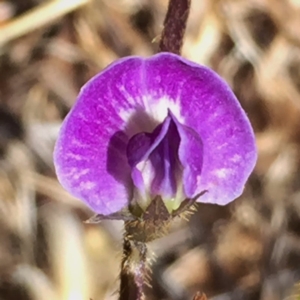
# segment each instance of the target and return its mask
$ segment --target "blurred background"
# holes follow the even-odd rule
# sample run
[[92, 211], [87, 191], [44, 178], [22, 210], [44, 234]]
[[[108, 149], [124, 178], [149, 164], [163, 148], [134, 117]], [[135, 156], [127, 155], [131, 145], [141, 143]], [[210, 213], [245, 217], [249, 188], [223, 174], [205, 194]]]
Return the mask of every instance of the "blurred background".
[[[118, 276], [120, 271], [122, 223], [108, 220], [94, 226], [83, 222], [93, 215], [83, 204], [66, 193], [56, 180], [52, 159], [52, 152], [61, 122], [73, 104], [80, 87], [91, 77], [117, 58], [129, 55], [148, 56], [156, 52], [168, 1], [164, 0], [0, 0], [0, 300], [118, 300]], [[242, 197], [226, 207], [201, 205], [189, 222], [175, 221], [169, 235], [153, 242], [150, 246], [156, 257], [152, 264], [152, 288], [147, 291], [148, 299], [190, 300], [196, 291], [203, 291], [211, 300], [267, 300], [300, 299], [300, 246], [300, 0], [193, 0], [182, 56], [213, 68], [231, 85], [254, 126], [259, 152], [259, 160]]]

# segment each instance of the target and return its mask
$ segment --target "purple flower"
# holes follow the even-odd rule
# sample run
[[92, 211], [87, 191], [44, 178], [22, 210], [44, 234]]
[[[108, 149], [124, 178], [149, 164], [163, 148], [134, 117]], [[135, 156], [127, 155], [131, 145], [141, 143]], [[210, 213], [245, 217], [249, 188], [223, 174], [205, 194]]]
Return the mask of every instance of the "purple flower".
[[225, 205], [241, 194], [245, 183], [254, 167], [257, 156], [253, 131], [245, 113], [227, 84], [213, 71], [171, 53], [160, 53], [149, 58], [129, 57], [119, 60], [94, 77], [83, 87], [76, 103], [64, 122], [55, 148], [54, 159], [58, 179], [66, 190], [86, 203], [98, 214], [108, 215], [137, 204], [145, 210], [155, 196], [160, 196], [170, 212], [176, 210], [185, 199], [193, 198], [202, 191], [207, 190], [197, 201]]

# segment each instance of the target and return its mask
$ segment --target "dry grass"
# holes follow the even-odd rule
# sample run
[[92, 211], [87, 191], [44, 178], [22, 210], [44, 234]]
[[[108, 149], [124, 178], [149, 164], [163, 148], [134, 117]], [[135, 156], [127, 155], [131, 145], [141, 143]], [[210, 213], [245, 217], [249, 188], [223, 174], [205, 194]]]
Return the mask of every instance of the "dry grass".
[[[83, 223], [92, 213], [81, 203], [66, 193], [56, 181], [52, 160], [52, 150], [62, 120], [72, 105], [82, 84], [112, 61], [126, 55], [149, 55], [155, 53], [168, 0], [89, 0], [75, 1], [1, 0], [0, 5], [0, 299], [11, 300], [88, 300], [117, 299], [120, 248], [121, 224], [117, 222], [105, 222], [98, 226]], [[191, 13], [183, 51], [183, 55], [197, 62], [211, 66], [229, 82], [248, 114], [256, 131], [259, 159], [256, 168], [247, 185], [243, 196], [226, 208], [199, 204], [199, 209], [188, 224], [176, 223], [170, 235], [152, 243], [151, 247], [158, 254], [153, 266], [153, 289], [148, 292], [149, 299], [165, 299], [180, 300], [191, 299], [195, 291], [203, 291], [211, 300], [272, 300], [299, 299], [300, 263], [300, 15], [300, 1], [292, 0], [193, 0]]]

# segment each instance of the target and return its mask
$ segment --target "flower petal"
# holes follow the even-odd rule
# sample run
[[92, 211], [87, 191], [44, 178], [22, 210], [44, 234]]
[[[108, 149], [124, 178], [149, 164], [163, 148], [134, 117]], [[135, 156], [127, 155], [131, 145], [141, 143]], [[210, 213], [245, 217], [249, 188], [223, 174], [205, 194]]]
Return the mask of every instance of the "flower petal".
[[[93, 78], [84, 86], [76, 103], [64, 122], [55, 149], [54, 160], [58, 177], [61, 183], [70, 193], [84, 201], [97, 213], [107, 215], [115, 212], [127, 206], [132, 197], [132, 186], [131, 169], [127, 160], [126, 149], [129, 139], [136, 134], [143, 132], [151, 132], [164, 121], [170, 111], [174, 122], [178, 121], [177, 127], [180, 138], [189, 146], [179, 147], [179, 157], [184, 167], [183, 180], [185, 194], [191, 197], [204, 190], [209, 191], [199, 199], [203, 202], [226, 204], [241, 194], [245, 182], [253, 168], [256, 160], [256, 151], [253, 134], [249, 121], [237, 100], [225, 82], [211, 70], [192, 63], [174, 54], [162, 53], [147, 59], [132, 57], [121, 59]], [[203, 154], [203, 161], [199, 161]]]
[[[131, 198], [131, 171], [127, 161], [126, 149], [129, 138], [123, 130], [126, 129], [134, 131], [136, 120], [128, 120], [128, 111], [136, 110], [137, 101], [142, 97], [141, 67], [143, 59], [131, 57], [119, 61], [115, 63], [89, 81], [82, 89], [76, 103], [63, 123], [54, 153], [54, 161], [58, 178], [65, 189], [75, 196], [84, 201], [97, 213], [107, 215], [115, 212], [126, 206]], [[142, 120], [147, 120], [142, 113]], [[136, 115], [138, 120], [140, 115]]]
[[[191, 167], [184, 177], [184, 184], [185, 194], [192, 197], [204, 190], [209, 190], [198, 201], [224, 205], [233, 200], [241, 194], [246, 181], [254, 167], [257, 157], [253, 130], [245, 113], [227, 83], [214, 72], [207, 68], [191, 62], [176, 55], [163, 53], [154, 56], [146, 62], [145, 73], [145, 84], [148, 90], [148, 106], [152, 108], [156, 118], [160, 120], [169, 109], [179, 122], [191, 128], [200, 136], [203, 146], [203, 163], [200, 175], [198, 166], [194, 168], [193, 160], [196, 163], [199, 153], [191, 151], [187, 156], [182, 148], [182, 155], [187, 158], [186, 165]], [[196, 181], [196, 189], [195, 193], [190, 185]]]
[[180, 143], [179, 147], [178, 152], [179, 159], [183, 169], [182, 179], [184, 183], [184, 198], [193, 198], [198, 191], [197, 182], [197, 177], [201, 176], [203, 163], [203, 144], [201, 139], [198, 133], [191, 128], [178, 122], [175, 116], [172, 115], [172, 119], [173, 119], [176, 125], [180, 138]]

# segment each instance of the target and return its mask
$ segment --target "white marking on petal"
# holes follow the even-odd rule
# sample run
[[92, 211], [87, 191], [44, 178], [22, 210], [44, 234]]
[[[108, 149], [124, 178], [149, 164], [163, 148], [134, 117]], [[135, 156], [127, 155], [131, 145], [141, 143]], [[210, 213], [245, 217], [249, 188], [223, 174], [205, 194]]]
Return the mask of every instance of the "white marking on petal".
[[196, 178], [196, 179], [197, 184], [195, 185], [199, 186], [201, 183], [201, 175], [197, 175]]
[[133, 109], [123, 109], [119, 111], [119, 115], [124, 122], [128, 122], [135, 112], [137, 110]]
[[[141, 131], [145, 131], [150, 132], [159, 124], [164, 121], [168, 114], [168, 108], [172, 112], [179, 122], [184, 123], [184, 119], [182, 115], [181, 116], [179, 101], [175, 101], [171, 99], [166, 96], [160, 97], [153, 95], [145, 95], [142, 99], [144, 106], [144, 112], [143, 114], [141, 106], [138, 110], [138, 105], [139, 104], [135, 103], [135, 107], [127, 108], [119, 108], [118, 114], [125, 124], [124, 125], [127, 129], [129, 134], [135, 134]], [[145, 113], [149, 117], [145, 116]], [[141, 114], [138, 113], [141, 111]]]
[[84, 157], [81, 155], [75, 154], [70, 152], [64, 155], [66, 156], [64, 157], [69, 158], [77, 161], [81, 161], [86, 160], [85, 157]]
[[80, 186], [79, 184], [80, 189], [87, 190], [91, 190], [95, 188], [96, 187], [96, 183], [95, 183], [91, 181], [84, 181], [80, 183]]
[[71, 143], [73, 147], [74, 146], [77, 148], [88, 148], [88, 145], [83, 143], [79, 140], [75, 139], [71, 139]]
[[224, 179], [231, 175], [232, 171], [230, 169], [222, 168], [220, 169], [219, 169], [214, 172], [217, 177], [221, 179]]
[[79, 179], [83, 176], [89, 173], [91, 171], [88, 169], [82, 169], [84, 170], [77, 171], [76, 174], [73, 175], [74, 180], [78, 180]]
[[89, 122], [90, 121], [87, 117], [83, 112], [80, 112], [78, 115], [78, 117], [82, 120], [86, 122]]
[[182, 117], [179, 103], [178, 99], [174, 101], [174, 100], [166, 96], [160, 97], [160, 99], [158, 100], [154, 100], [152, 99], [156, 96], [154, 95], [148, 95], [143, 97], [144, 106], [151, 116], [160, 123], [166, 118], [168, 113], [168, 108], [172, 112], [179, 122], [184, 123], [184, 118]]
[[236, 154], [230, 159], [230, 160], [235, 163], [237, 163], [241, 161], [242, 157], [240, 155]]
[[216, 147], [217, 150], [221, 150], [223, 148], [227, 147], [228, 145], [227, 141], [226, 143], [224, 143]]
[[125, 88], [123, 85], [119, 85], [121, 86], [117, 86], [117, 87], [121, 93], [125, 98], [129, 104], [134, 105], [136, 105], [136, 99], [133, 97], [132, 96]]
[[73, 178], [73, 176], [77, 173], [78, 169], [76, 168], [71, 168], [66, 172], [65, 171], [64, 176], [68, 178]]

